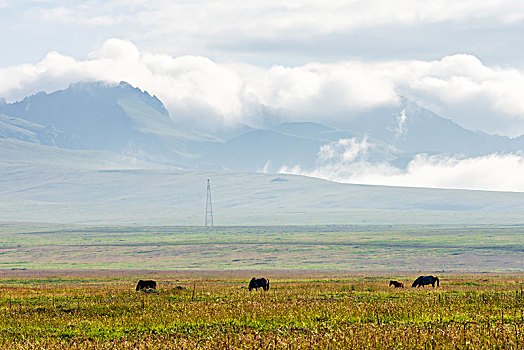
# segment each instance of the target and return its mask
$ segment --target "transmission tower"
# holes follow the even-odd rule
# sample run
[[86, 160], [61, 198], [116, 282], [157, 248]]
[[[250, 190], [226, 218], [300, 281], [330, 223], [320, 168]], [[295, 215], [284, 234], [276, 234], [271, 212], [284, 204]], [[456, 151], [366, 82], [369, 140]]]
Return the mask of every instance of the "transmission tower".
[[214, 227], [213, 212], [212, 208], [211, 191], [210, 185], [210, 181], [208, 178], [207, 183], [207, 189], [206, 208], [205, 223], [205, 227]]

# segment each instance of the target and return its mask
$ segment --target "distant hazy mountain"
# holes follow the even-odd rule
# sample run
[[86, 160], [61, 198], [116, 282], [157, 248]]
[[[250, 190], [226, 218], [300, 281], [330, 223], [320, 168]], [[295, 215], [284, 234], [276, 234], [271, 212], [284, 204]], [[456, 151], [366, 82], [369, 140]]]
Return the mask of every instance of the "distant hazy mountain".
[[270, 172], [278, 171], [283, 165], [290, 167], [298, 165], [303, 170], [311, 169], [317, 166], [320, 147], [344, 139], [354, 139], [360, 142], [365, 139], [372, 146], [367, 152], [365, 161], [387, 163], [403, 168], [417, 154], [424, 153], [430, 155], [443, 154], [471, 157], [493, 153], [506, 153], [524, 150], [524, 137], [514, 138], [497, 135], [492, 135], [465, 129], [448, 119], [442, 117], [405, 99], [400, 106], [393, 108], [381, 108], [338, 119], [336, 127], [310, 122], [288, 122], [267, 127], [263, 130], [250, 130], [245, 133], [223, 142], [212, 142], [199, 149], [200, 153], [200, 167], [220, 168], [255, 171], [264, 169]]
[[[267, 130], [253, 130], [240, 135], [225, 142], [216, 142], [208, 146], [208, 150], [198, 160], [203, 168], [221, 168], [238, 170], [276, 172], [284, 166], [290, 167], [297, 166], [304, 170], [311, 170], [318, 165], [318, 154], [321, 146], [343, 139], [356, 139], [362, 141], [366, 135], [333, 128], [325, 125], [309, 122], [289, 122], [274, 126]], [[374, 144], [374, 153], [368, 157], [379, 161], [387, 161], [397, 158], [396, 151], [381, 141], [373, 138], [366, 138]]]
[[340, 139], [357, 137], [361, 137], [363, 135], [356, 132], [342, 130], [316, 123], [310, 122], [286, 122], [272, 127], [271, 130], [284, 134], [314, 139], [321, 141], [336, 141]]
[[[185, 163], [189, 157], [183, 152], [187, 143], [191, 140], [191, 136], [176, 129], [169, 117], [164, 105], [155, 97], [123, 82], [115, 86], [102, 83], [78, 83], [64, 90], [47, 94], [42, 92], [12, 104], [0, 104], [0, 112], [12, 119], [3, 117], [2, 134], [20, 140], [50, 145], [54, 142], [40, 142], [53, 132], [58, 134], [54, 145], [63, 148], [93, 150], [103, 150], [163, 163]], [[21, 131], [17, 134], [13, 132], [15, 127]], [[30, 132], [36, 133], [35, 137], [30, 136]]]
[[294, 165], [299, 164], [309, 167], [314, 164], [317, 153], [321, 145], [320, 141], [315, 139], [283, 134], [269, 130], [254, 130], [241, 135], [230, 140], [224, 143], [218, 143], [214, 145], [214, 149], [210, 150], [198, 160], [205, 166], [206, 164], [211, 165], [216, 168], [220, 166], [227, 169], [246, 170], [252, 171], [271, 170], [275, 172], [284, 164]]
[[73, 135], [57, 129], [53, 126], [45, 126], [27, 121], [23, 119], [12, 117], [10, 117], [0, 114], [0, 138], [14, 139], [34, 143], [53, 146], [75, 148], [77, 140], [76, 141]]
[[524, 143], [521, 138], [512, 138], [496, 135], [490, 135], [480, 132], [465, 129], [448, 119], [442, 117], [408, 100], [403, 100], [399, 107], [385, 108], [379, 108], [354, 115], [349, 115], [345, 118], [340, 118], [339, 127], [356, 132], [369, 135], [395, 147], [404, 152], [410, 154], [422, 153], [433, 154], [445, 153], [450, 154], [461, 154], [467, 156], [474, 156], [497, 152], [512, 152], [524, 149]]
[[374, 146], [367, 151], [366, 161], [388, 163], [401, 167], [405, 165], [417, 154], [458, 154], [466, 156], [474, 156], [496, 152], [515, 152], [524, 148], [524, 138], [510, 138], [467, 130], [452, 122], [407, 100], [402, 101], [400, 107], [380, 108], [357, 114], [337, 118], [334, 126], [308, 122], [286, 122], [257, 129], [241, 124], [227, 127], [210, 134], [201, 130], [197, 121], [190, 127], [182, 127], [175, 123], [176, 115], [172, 120], [161, 101], [148, 93], [123, 82], [117, 85], [97, 83], [77, 83], [64, 90], [47, 94], [42, 92], [12, 104], [0, 103], [0, 137], [42, 145], [74, 150], [95, 150], [106, 151], [154, 163], [167, 164], [189, 169], [226, 169], [276, 172], [284, 165], [289, 167], [298, 166], [302, 169], [311, 169], [318, 165], [319, 150], [322, 146], [345, 139], [365, 140]]

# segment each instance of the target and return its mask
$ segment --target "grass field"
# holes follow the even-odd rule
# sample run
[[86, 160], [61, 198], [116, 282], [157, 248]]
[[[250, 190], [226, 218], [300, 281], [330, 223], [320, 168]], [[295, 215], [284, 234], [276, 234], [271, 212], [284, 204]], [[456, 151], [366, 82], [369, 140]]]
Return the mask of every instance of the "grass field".
[[[2, 223], [0, 230], [0, 349], [162, 349], [185, 348], [220, 349], [252, 348], [287, 349], [325, 348], [360, 349], [522, 349], [524, 345], [524, 225], [400, 225], [258, 226], [219, 227], [207, 230], [201, 227], [154, 226], [97, 226]], [[437, 288], [411, 289], [409, 285], [419, 274], [438, 274], [442, 285]], [[271, 280], [270, 292], [249, 292], [246, 287], [251, 276], [265, 276]], [[135, 292], [137, 279], [157, 279], [160, 288], [154, 293]], [[408, 288], [400, 290], [388, 287], [389, 278], [404, 281]]]
[[223, 270], [260, 269], [300, 269], [362, 271], [411, 271], [424, 273], [433, 272], [524, 272], [524, 225], [484, 225], [470, 226], [448, 225], [399, 225], [257, 226], [219, 227], [209, 230], [199, 227], [153, 226], [101, 226], [18, 224], [0, 223], [0, 268], [58, 269], [129, 269], [171, 270], [180, 269]]
[[[219, 349], [254, 348], [283, 349], [327, 349], [332, 348], [355, 349], [520, 349], [524, 346], [524, 274], [440, 274], [440, 288], [396, 289], [387, 287], [390, 277], [410, 283], [418, 274], [360, 274], [339, 272], [301, 271], [273, 271], [257, 272], [271, 279], [271, 289], [267, 292], [246, 290], [247, 282], [255, 271], [174, 271], [170, 272], [134, 271], [70, 271], [4, 270], [0, 282], [0, 348], [5, 349], [162, 349], [185, 348]], [[138, 278], [153, 278], [159, 282], [159, 290], [153, 293], [135, 292], [134, 286]]]

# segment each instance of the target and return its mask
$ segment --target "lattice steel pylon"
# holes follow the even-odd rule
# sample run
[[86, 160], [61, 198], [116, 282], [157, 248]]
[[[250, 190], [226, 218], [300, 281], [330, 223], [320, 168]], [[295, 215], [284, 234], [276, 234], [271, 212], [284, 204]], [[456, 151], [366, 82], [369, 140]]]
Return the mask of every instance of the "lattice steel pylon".
[[211, 194], [210, 181], [211, 180], [207, 179], [207, 189], [206, 208], [205, 223], [205, 227], [214, 227], [213, 213], [212, 206]]

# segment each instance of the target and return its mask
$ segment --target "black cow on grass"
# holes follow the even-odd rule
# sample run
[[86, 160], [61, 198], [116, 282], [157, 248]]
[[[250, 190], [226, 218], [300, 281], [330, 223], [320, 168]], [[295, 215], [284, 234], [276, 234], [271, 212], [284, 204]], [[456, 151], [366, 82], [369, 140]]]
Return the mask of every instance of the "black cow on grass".
[[269, 280], [265, 278], [261, 278], [257, 279], [258, 278], [253, 277], [250, 282], [249, 285], [249, 291], [251, 291], [253, 289], [257, 289], [261, 287], [262, 287], [264, 291], [270, 290], [269, 289]]
[[136, 287], [136, 291], [143, 290], [145, 291], [146, 290], [156, 289], [157, 285], [156, 281], [152, 280], [139, 280]]

